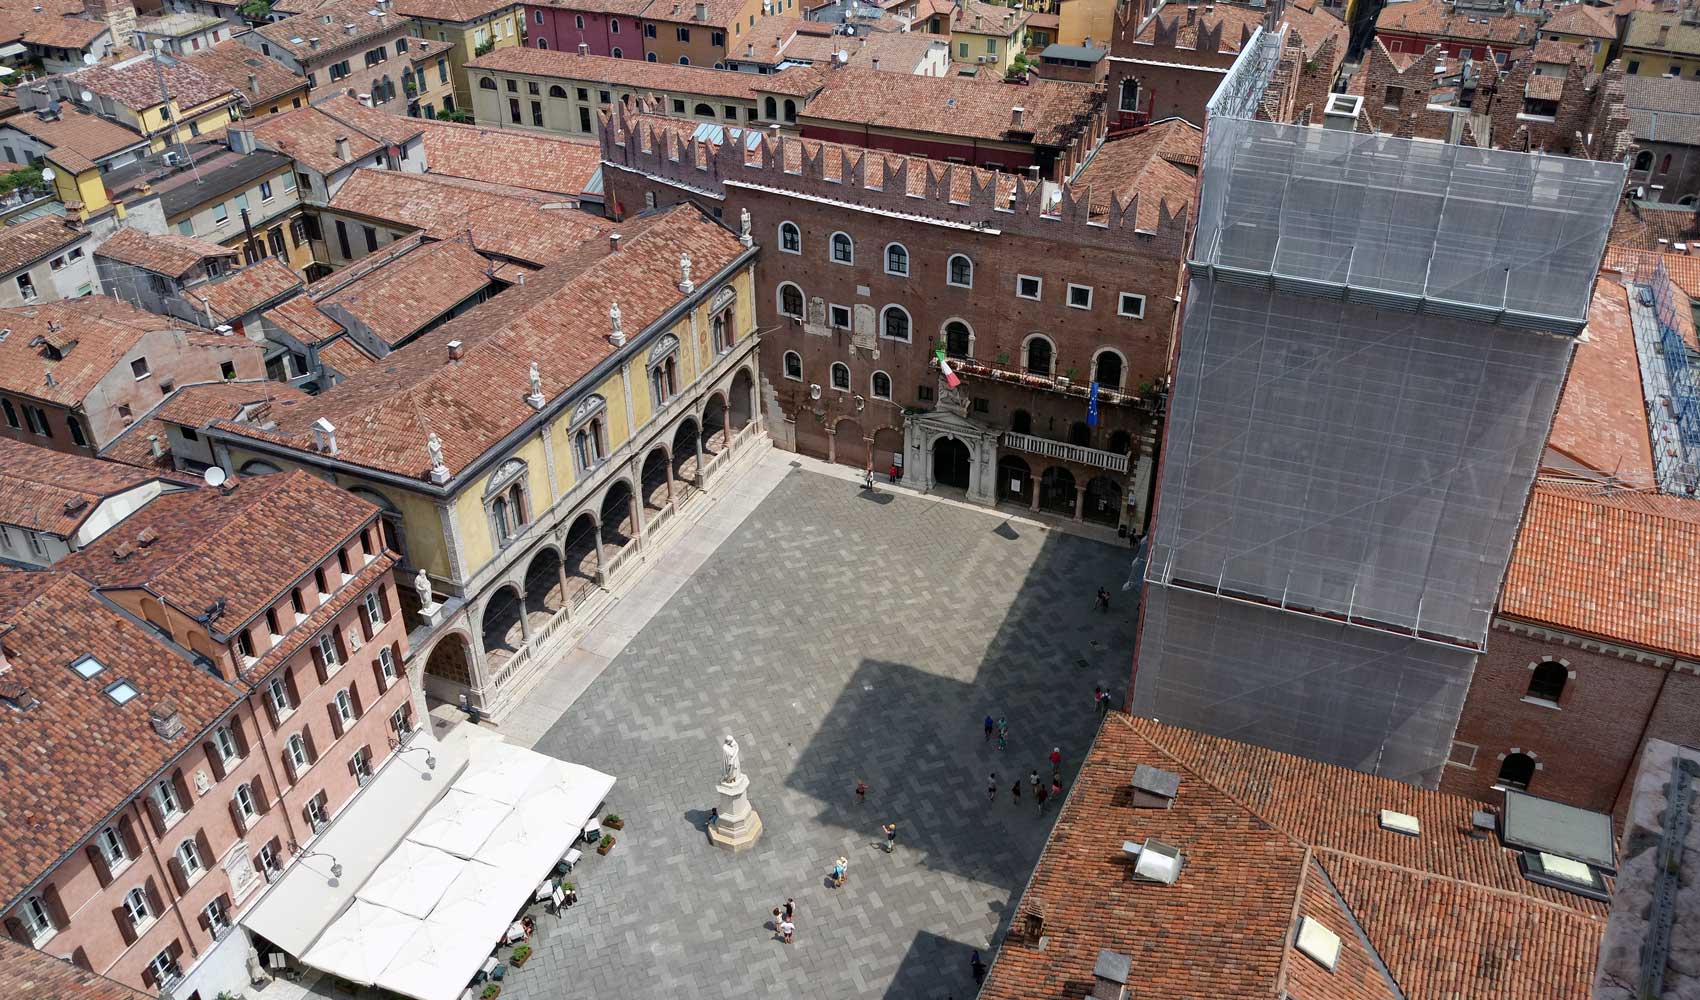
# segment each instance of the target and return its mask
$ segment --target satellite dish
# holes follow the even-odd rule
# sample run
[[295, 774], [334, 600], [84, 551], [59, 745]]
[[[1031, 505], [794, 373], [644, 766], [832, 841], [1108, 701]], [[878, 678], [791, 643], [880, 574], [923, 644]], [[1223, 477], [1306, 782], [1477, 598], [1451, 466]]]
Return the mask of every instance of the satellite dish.
[[52, 168], [42, 168], [40, 175], [42, 180], [50, 182], [54, 180], [56, 175]]
[[85, 103], [89, 103], [93, 101], [94, 97], [93, 93], [85, 89], [80, 92], [80, 100]]
[[207, 485], [211, 487], [221, 487], [226, 481], [227, 477], [225, 472], [220, 466], [211, 466], [204, 472], [204, 480]]
[[85, 52], [82, 57], [82, 61], [87, 65], [94, 65], [98, 62], [98, 58], [93, 52]]

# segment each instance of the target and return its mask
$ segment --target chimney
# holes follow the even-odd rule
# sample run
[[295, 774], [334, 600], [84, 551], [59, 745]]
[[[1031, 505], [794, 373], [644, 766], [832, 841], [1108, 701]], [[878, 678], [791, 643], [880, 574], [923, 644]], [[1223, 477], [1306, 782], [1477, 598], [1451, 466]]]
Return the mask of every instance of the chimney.
[[878, 71], [879, 67], [879, 58], [876, 56], [871, 57], [871, 66], [873, 70]]
[[321, 417], [312, 424], [312, 431], [315, 449], [330, 455], [337, 455], [338, 449], [335, 434], [335, 426], [327, 419]]
[[582, 56], [588, 56], [590, 53], [588, 44], [581, 42], [578, 46], [578, 54]]
[[342, 26], [346, 35], [353, 36], [356, 32], [356, 26], [352, 23], [346, 23]]
[[210, 302], [210, 297], [202, 295], [197, 297], [199, 298], [203, 307], [204, 313], [209, 329], [218, 325], [214, 316]]
[[1092, 1000], [1125, 1000], [1130, 995], [1127, 983], [1131, 977], [1132, 957], [1104, 949], [1099, 952], [1093, 971], [1094, 986], [1091, 995]]
[[125, 204], [122, 200], [114, 200], [113, 205], [116, 218], [120, 221], [127, 219], [127, 208]]
[[610, 233], [609, 238], [610, 252], [618, 252], [620, 249], [621, 234], [617, 233]]
[[447, 346], [449, 361], [457, 361], [463, 359], [464, 353], [462, 341], [457, 339], [449, 341]]
[[145, 548], [149, 547], [158, 540], [159, 535], [150, 526], [140, 531], [136, 537], [136, 542], [138, 547]]
[[351, 159], [350, 152], [350, 141], [347, 134], [339, 135], [335, 138], [335, 149], [338, 159], [345, 162]]
[[248, 80], [248, 86], [251, 93], [258, 95], [259, 93], [258, 79], [257, 74], [250, 73], [247, 78]]
[[157, 434], [148, 434], [147, 439], [151, 456], [156, 459], [161, 458], [165, 455]]
[[163, 739], [170, 741], [182, 735], [187, 730], [180, 717], [180, 713], [174, 703], [164, 702], [150, 709], [149, 718], [155, 732]]
[[1196, 23], [1198, 10], [1196, 5], [1188, 5], [1186, 15], [1186, 25], [1192, 25]]
[[320, 40], [317, 36], [313, 37], [309, 37], [307, 41], [311, 50], [316, 50], [319, 48]]
[[1132, 794], [1130, 804], [1134, 809], [1166, 809], [1171, 807], [1178, 793], [1180, 776], [1176, 773], [1141, 764], [1136, 767], [1131, 783]]
[[706, 22], [708, 13], [707, 2], [697, 2], [695, 8], [695, 20]]
[[1012, 129], [1020, 129], [1022, 126], [1022, 122], [1024, 111], [1024, 107], [1017, 105], [1012, 108]]

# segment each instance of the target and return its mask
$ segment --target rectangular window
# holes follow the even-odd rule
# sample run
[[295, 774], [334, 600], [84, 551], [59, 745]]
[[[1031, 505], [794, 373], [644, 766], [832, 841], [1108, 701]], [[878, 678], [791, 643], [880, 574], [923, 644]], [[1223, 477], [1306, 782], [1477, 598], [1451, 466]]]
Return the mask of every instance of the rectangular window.
[[323, 792], [307, 802], [306, 811], [306, 816], [312, 829], [316, 833], [321, 832], [328, 823], [328, 816], [326, 812]]
[[539, 101], [530, 101], [530, 111], [531, 121], [534, 126], [540, 128], [544, 126], [544, 120], [543, 107]]
[[375, 590], [366, 594], [363, 602], [365, 615], [368, 623], [375, 634], [385, 622], [381, 601], [379, 595]]
[[1448, 759], [1449, 765], [1473, 770], [1478, 749], [1477, 745], [1455, 740], [1452, 745], [1452, 749]]
[[1071, 283], [1067, 285], [1067, 303], [1070, 308], [1090, 310], [1092, 305], [1093, 293], [1092, 286], [1079, 285]]
[[527, 81], [527, 93], [531, 96], [540, 96], [540, 86], [538, 82], [532, 81]]
[[351, 259], [352, 256], [347, 228], [343, 220], [337, 219], [335, 225], [340, 253], [344, 259]]
[[923, 401], [930, 401], [933, 397], [933, 391], [932, 387], [926, 385], [920, 385], [917, 389], [916, 399]]
[[17, 276], [16, 283], [22, 298], [27, 301], [34, 300], [38, 294], [30, 275], [26, 272]]
[[379, 650], [378, 662], [380, 674], [386, 685], [393, 683], [396, 678], [396, 673], [394, 657], [390, 648], [385, 647]]
[[27, 932], [33, 944], [39, 945], [52, 935], [55, 930], [43, 900], [38, 895], [26, 898], [25, 904], [19, 910]]
[[448, 81], [448, 64], [446, 58], [438, 58], [436, 64], [440, 84], [446, 84]]
[[127, 847], [121, 835], [115, 827], [109, 826], [102, 829], [96, 839], [97, 846], [107, 865], [109, 871], [115, 871], [129, 861]]
[[152, 959], [148, 967], [154, 978], [163, 987], [174, 986], [180, 977], [177, 966], [168, 949], [162, 951]]
[[357, 779], [359, 785], [364, 786], [372, 776], [370, 748], [362, 746], [350, 759], [350, 766]]
[[690, 29], [683, 27], [678, 27], [676, 30], [676, 38], [678, 42], [685, 43], [689, 43], [691, 38]]
[[267, 695], [273, 707], [280, 719], [292, 710], [293, 706], [285, 678], [280, 675], [272, 678], [267, 685]]
[[673, 99], [672, 104], [674, 113], [682, 116], [685, 112], [685, 101], [681, 99]]
[[652, 39], [657, 37], [657, 28], [655, 24], [651, 23], [644, 23], [644, 36]]
[[327, 631], [319, 635], [316, 645], [327, 668], [333, 668], [340, 665], [337, 648], [331, 633]]
[[145, 357], [139, 357], [131, 361], [131, 367], [133, 376], [137, 381], [146, 378], [150, 373], [149, 367]]
[[187, 236], [194, 236], [194, 228], [192, 220], [186, 219], [177, 224], [177, 230], [180, 235]]
[[849, 329], [851, 325], [851, 309], [845, 306], [834, 304], [829, 307], [830, 325], [837, 329]]
[[378, 247], [377, 234], [375, 228], [370, 226], [362, 226], [363, 234], [367, 252], [375, 252]]
[[510, 98], [508, 101], [510, 123], [519, 125], [522, 121], [520, 100], [516, 98]]
[[1039, 300], [1042, 295], [1042, 278], [1025, 275], [1017, 275], [1016, 295], [1020, 298], [1034, 300]]
[[65, 257], [62, 255], [51, 259], [49, 268], [53, 271], [59, 271], [64, 269], [67, 263]]
[[995, 38], [987, 38], [987, 54], [995, 56], [997, 53], [997, 43]]
[[215, 898], [202, 909], [202, 918], [215, 938], [219, 937], [231, 927], [221, 898]]
[[[577, 99], [582, 102], [589, 102], [588, 89], [583, 87], [576, 88]], [[606, 104], [606, 96], [602, 99]], [[606, 90], [601, 93], [606, 94]]]
[[721, 31], [713, 31], [711, 34], [711, 45], [715, 47], [724, 47], [725, 43], [725, 34]]
[[256, 866], [269, 883], [281, 873], [281, 866], [277, 857], [277, 850], [270, 841], [259, 849], [256, 860]]
[[1119, 296], [1118, 303], [1118, 316], [1143, 319], [1145, 307], [1145, 296], [1139, 294], [1122, 292]]
[[391, 729], [399, 735], [408, 733], [412, 731], [410, 706], [405, 703], [391, 714], [389, 722]]
[[239, 759], [238, 747], [232, 731], [228, 725], [216, 727], [213, 733], [213, 744], [222, 761], [227, 764], [231, 763]]
[[958, 44], [959, 59], [965, 60], [969, 58], [969, 46], [967, 42], [963, 41]]
[[260, 182], [259, 188], [262, 202], [270, 201], [273, 196], [273, 187], [270, 180]]
[[306, 615], [306, 607], [304, 598], [300, 589], [297, 588], [291, 591], [291, 604], [294, 612], [298, 619]]
[[175, 788], [170, 779], [163, 779], [155, 783], [152, 789], [152, 795], [162, 817], [169, 820], [181, 814], [182, 807]]
[[239, 651], [244, 658], [251, 661], [256, 658], [254, 646], [247, 629], [243, 629], [236, 634], [236, 640]]
[[279, 227], [270, 230], [267, 234], [267, 243], [272, 255], [280, 257], [285, 255], [287, 251], [283, 229]]

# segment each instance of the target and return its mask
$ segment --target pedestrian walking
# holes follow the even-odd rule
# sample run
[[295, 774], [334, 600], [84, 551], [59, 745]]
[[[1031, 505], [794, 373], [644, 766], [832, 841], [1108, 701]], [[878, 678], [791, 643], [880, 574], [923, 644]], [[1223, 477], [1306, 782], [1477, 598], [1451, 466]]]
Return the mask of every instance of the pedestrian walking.
[[890, 466], [889, 477], [892, 484], [896, 484], [901, 480], [902, 471], [900, 466], [894, 464]]
[[792, 943], [795, 930], [795, 925], [791, 920], [785, 919], [779, 925], [779, 929], [782, 942], [788, 944]]
[[1054, 798], [1059, 798], [1061, 795], [1063, 790], [1059, 780], [1053, 780], [1050, 790], [1050, 796]]
[[977, 949], [972, 951], [970, 959], [971, 971], [976, 983], [983, 982], [987, 968], [980, 955]]
[[1101, 705], [1103, 694], [1103, 689], [1101, 685], [1095, 685], [1094, 690], [1093, 699], [1094, 709], [1101, 712]]
[[1096, 609], [1108, 613], [1110, 602], [1110, 593], [1107, 589], [1100, 587], [1097, 592], [1096, 599]]
[[864, 488], [870, 491], [875, 491], [875, 481], [871, 466], [865, 470], [864, 481]]
[[989, 713], [984, 720], [984, 729], [985, 741], [989, 743], [992, 738], [996, 727], [996, 721]]
[[1033, 769], [1030, 773], [1029, 782], [1035, 792], [1040, 788], [1040, 777], [1037, 769]]
[[832, 873], [832, 881], [835, 888], [843, 886], [847, 876], [847, 858], [840, 856], [835, 863]]
[[1021, 782], [1018, 778], [1012, 785], [1011, 791], [1012, 793], [1012, 801], [1015, 805], [1019, 806], [1021, 800], [1022, 790]]
[[1060, 747], [1054, 747], [1049, 756], [1049, 760], [1054, 771], [1060, 768], [1061, 758]]
[[1036, 793], [1039, 814], [1043, 816], [1048, 795], [1046, 787], [1042, 784]]
[[886, 838], [886, 844], [885, 849], [887, 854], [893, 853], [897, 837], [897, 825], [893, 822], [884, 825], [882, 829]]
[[988, 791], [988, 801], [994, 803], [998, 789], [996, 772], [989, 773], [987, 789]]
[[793, 921], [795, 916], [796, 906], [794, 898], [787, 898], [783, 906], [783, 916], [786, 921]]
[[855, 791], [859, 805], [864, 802], [868, 787], [865, 780], [858, 778]]
[[1105, 690], [1100, 692], [1097, 703], [1098, 715], [1101, 717], [1106, 716], [1111, 706], [1111, 696], [1109, 690]]
[[1000, 717], [997, 724], [998, 738], [998, 749], [1001, 751], [1007, 749], [1007, 744], [1009, 728], [1006, 718]]

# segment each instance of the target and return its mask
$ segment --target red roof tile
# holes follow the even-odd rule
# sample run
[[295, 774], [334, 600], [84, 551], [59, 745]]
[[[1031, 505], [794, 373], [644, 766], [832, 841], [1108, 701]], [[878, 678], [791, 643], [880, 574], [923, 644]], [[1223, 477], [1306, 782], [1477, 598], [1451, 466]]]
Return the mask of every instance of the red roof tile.
[[368, 353], [346, 335], [335, 339], [319, 349], [319, 357], [327, 365], [338, 373], [346, 377], [371, 367], [377, 363], [377, 359]]
[[284, 333], [305, 345], [312, 345], [328, 339], [343, 331], [342, 326], [318, 310], [310, 297], [303, 294], [261, 314], [262, 320], [275, 326]]
[[[317, 6], [309, 13], [303, 13], [258, 26], [253, 31], [272, 45], [288, 53], [300, 62], [316, 65], [351, 47], [370, 48], [376, 39], [408, 32], [408, 17], [379, 11], [364, 0], [334, 0]], [[320, 39], [316, 49], [309, 41], [314, 38]], [[344, 30], [351, 24], [353, 31]]]
[[31, 266], [89, 237], [89, 233], [73, 222], [61, 216], [47, 215], [19, 224], [0, 227], [0, 277]]
[[1406, 0], [1385, 6], [1376, 18], [1377, 31], [1400, 32], [1431, 38], [1445, 38], [1463, 41], [1486, 41], [1516, 45], [1532, 45], [1539, 36], [1537, 19], [1530, 15], [1513, 13], [1497, 14], [1482, 14], [1472, 11], [1453, 13], [1443, 0]]
[[41, 1000], [152, 1000], [151, 995], [94, 973], [85, 971], [66, 960], [0, 938], [0, 995], [11, 997], [29, 997]]
[[[0, 310], [0, 327], [12, 332], [0, 341], [0, 389], [75, 407], [146, 333], [164, 330], [186, 330], [187, 324], [147, 312], [103, 296], [88, 296], [25, 307]], [[228, 345], [230, 341], [210, 333], [185, 332], [179, 335], [185, 347]], [[46, 351], [50, 343], [69, 347], [57, 361]]]
[[[804, 121], [851, 123], [879, 128], [993, 140], [1020, 141], [1023, 134], [1031, 133], [1036, 144], [1065, 146], [1095, 105], [1101, 91], [1087, 84], [1043, 80], [1024, 85], [1010, 84], [985, 85], [952, 77], [930, 77], [880, 72], [865, 67], [847, 66], [827, 74], [827, 85], [801, 112]], [[1012, 107], [1023, 107], [1021, 126], [1014, 126]]]
[[[334, 318], [338, 309], [346, 311], [392, 348], [407, 339], [451, 309], [492, 285], [489, 260], [474, 252], [469, 241], [464, 237], [423, 245], [326, 295], [316, 295], [319, 311]], [[342, 361], [353, 363], [357, 360], [342, 353]], [[348, 372], [339, 364], [338, 371]]]
[[[424, 127], [423, 142], [428, 173], [481, 181], [494, 175], [511, 186], [576, 198], [584, 192], [600, 168], [600, 147], [597, 141], [502, 128], [427, 120], [420, 122]], [[491, 170], [492, 163], [502, 164], [499, 171]]]
[[1196, 187], [1195, 173], [1176, 164], [1186, 164], [1196, 168], [1202, 152], [1202, 133], [1197, 127], [1179, 119], [1170, 119], [1102, 143], [1074, 178], [1071, 187], [1089, 192], [1093, 217], [1108, 217], [1112, 193], [1124, 204], [1139, 196], [1138, 225], [1144, 229], [1156, 229], [1165, 208], [1171, 216], [1190, 208]]
[[140, 56], [115, 64], [91, 67], [72, 74], [71, 78], [81, 87], [137, 111], [161, 105], [159, 78], [162, 72], [173, 101], [184, 111], [231, 97], [234, 89], [186, 62], [165, 61], [157, 69], [151, 56]]
[[279, 258], [267, 258], [216, 281], [196, 286], [186, 293], [193, 301], [210, 309], [215, 324], [229, 323], [267, 305], [297, 289], [304, 287], [305, 281]]
[[185, 57], [185, 62], [225, 87], [240, 92], [244, 107], [252, 109], [262, 102], [306, 87], [305, 79], [292, 71], [280, 61], [264, 55], [236, 39], [230, 39]]
[[219, 420], [237, 418], [249, 407], [290, 404], [310, 398], [307, 393], [286, 384], [267, 379], [263, 380], [201, 383], [179, 387], [149, 414], [164, 421], [195, 429], [202, 429]]
[[1541, 28], [1543, 34], [1567, 34], [1585, 37], [1612, 40], [1616, 39], [1616, 29], [1612, 13], [1585, 2], [1577, 2], [1558, 7]]
[[207, 259], [238, 258], [241, 252], [209, 241], [174, 233], [155, 235], [126, 227], [117, 231], [97, 248], [96, 255], [132, 265], [172, 278], [181, 278]]
[[1633, 485], [1650, 486], [1655, 480], [1640, 369], [1629, 312], [1628, 294], [1621, 284], [1603, 275], [1595, 284], [1586, 337], [1579, 341], [1548, 439], [1548, 447], [1576, 463]]
[[76, 531], [103, 499], [154, 479], [154, 475], [129, 465], [43, 448], [0, 437], [0, 522], [67, 538]]
[[[256, 140], [265, 147], [290, 156], [322, 175], [329, 175], [349, 164], [368, 158], [387, 145], [402, 144], [423, 132], [422, 121], [367, 108], [345, 95], [339, 95], [313, 105], [262, 118], [251, 124]], [[350, 141], [348, 158], [337, 156], [336, 139], [345, 137]]]
[[145, 141], [139, 134], [93, 115], [85, 114], [66, 104], [61, 104], [58, 118], [52, 121], [44, 120], [32, 113], [19, 114], [0, 121], [0, 126], [15, 129], [39, 140], [62, 154], [72, 154], [90, 165], [123, 151], [143, 145]]

